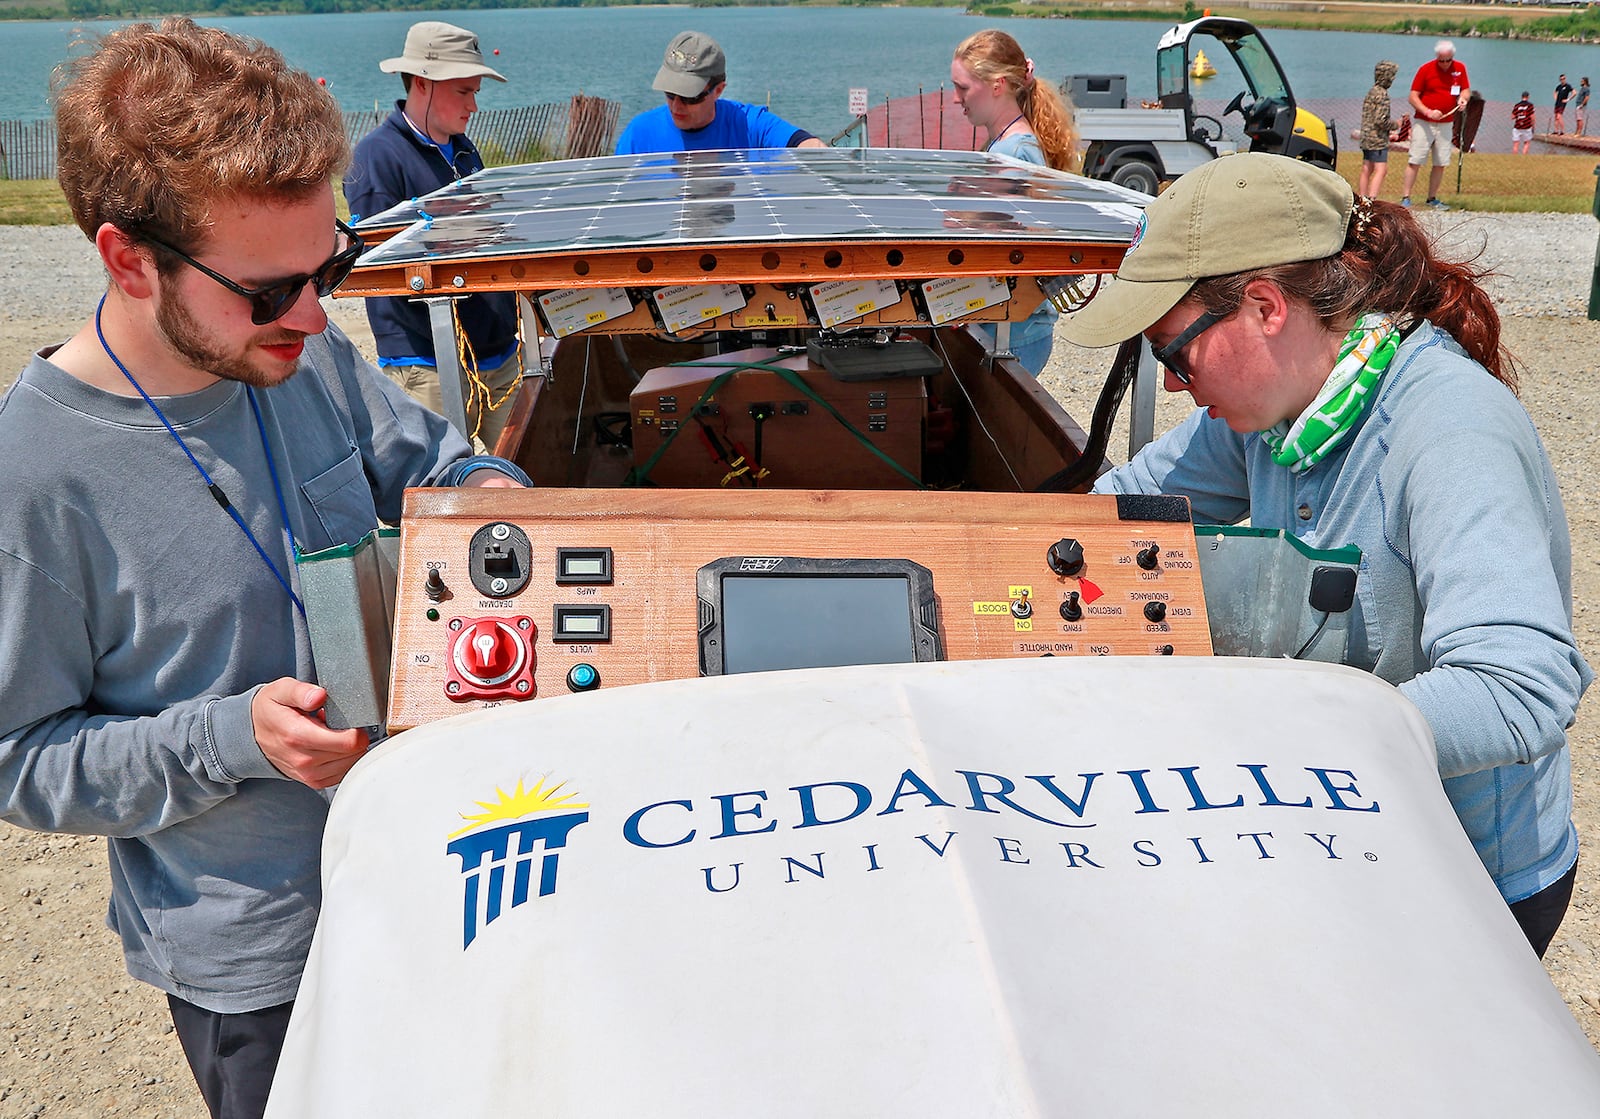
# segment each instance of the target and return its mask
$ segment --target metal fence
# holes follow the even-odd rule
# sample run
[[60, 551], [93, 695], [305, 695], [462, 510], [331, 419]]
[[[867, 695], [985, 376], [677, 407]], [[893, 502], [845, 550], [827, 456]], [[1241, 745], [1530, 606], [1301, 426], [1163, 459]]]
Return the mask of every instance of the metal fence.
[[[476, 113], [472, 123], [472, 138], [489, 166], [566, 158], [583, 158], [611, 154], [621, 109], [618, 103], [579, 94], [567, 101]], [[0, 179], [53, 179], [56, 174], [56, 133], [52, 120], [14, 121], [0, 120]], [[346, 132], [353, 144], [386, 119], [389, 110], [365, 110], [344, 113]]]

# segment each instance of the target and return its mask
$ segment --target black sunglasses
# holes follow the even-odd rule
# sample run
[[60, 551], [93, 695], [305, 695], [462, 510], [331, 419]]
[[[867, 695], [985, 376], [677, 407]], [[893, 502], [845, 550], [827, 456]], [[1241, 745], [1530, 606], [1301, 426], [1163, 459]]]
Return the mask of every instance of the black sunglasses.
[[252, 322], [256, 325], [267, 325], [279, 319], [292, 308], [307, 283], [312, 283], [319, 299], [328, 296], [347, 279], [364, 247], [363, 241], [348, 225], [336, 218], [337, 229], [351, 242], [312, 273], [288, 278], [253, 289], [246, 288], [206, 266], [180, 250], [149, 234], [143, 234], [142, 239], [170, 253], [208, 277], [250, 302]]
[[1172, 372], [1179, 381], [1186, 386], [1192, 384], [1192, 375], [1181, 352], [1188, 344], [1212, 326], [1226, 318], [1231, 312], [1219, 314], [1205, 310], [1192, 323], [1167, 345], [1160, 347], [1151, 347], [1157, 361]]
[[699, 95], [692, 97], [686, 97], [670, 92], [665, 92], [665, 96], [668, 101], [674, 101], [686, 105], [697, 105], [705, 101], [719, 83], [714, 81], [708, 83], [706, 87]]

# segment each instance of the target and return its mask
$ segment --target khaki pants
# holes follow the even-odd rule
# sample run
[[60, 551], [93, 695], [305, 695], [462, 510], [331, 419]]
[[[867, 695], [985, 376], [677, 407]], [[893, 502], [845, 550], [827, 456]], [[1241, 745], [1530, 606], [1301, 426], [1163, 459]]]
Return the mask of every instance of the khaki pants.
[[[515, 396], [510, 390], [522, 377], [520, 352], [494, 370], [478, 375], [489, 389], [491, 402], [500, 406], [486, 411], [481, 406], [481, 397], [469, 403], [467, 419], [470, 430], [476, 428], [475, 450], [492, 452], [509, 416]], [[384, 366], [381, 370], [413, 399], [434, 412], [443, 414], [441, 390], [437, 368], [425, 365]]]

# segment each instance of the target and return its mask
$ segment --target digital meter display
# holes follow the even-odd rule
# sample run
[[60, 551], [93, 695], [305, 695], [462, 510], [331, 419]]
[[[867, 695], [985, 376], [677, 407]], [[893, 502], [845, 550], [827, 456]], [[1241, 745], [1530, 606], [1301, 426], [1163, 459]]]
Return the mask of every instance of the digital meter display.
[[738, 557], [718, 560], [701, 568], [697, 579], [701, 602], [701, 672], [710, 675], [791, 669], [940, 660], [931, 572], [908, 560], [812, 559], [789, 557]]
[[722, 585], [725, 674], [809, 667], [915, 662], [909, 584], [903, 577], [795, 576], [726, 576]]

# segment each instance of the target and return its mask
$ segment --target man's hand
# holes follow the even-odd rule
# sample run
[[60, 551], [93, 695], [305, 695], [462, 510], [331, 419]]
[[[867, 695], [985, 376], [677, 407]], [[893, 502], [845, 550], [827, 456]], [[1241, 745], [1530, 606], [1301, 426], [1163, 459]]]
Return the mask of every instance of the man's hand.
[[518, 481], [492, 468], [481, 468], [473, 471], [461, 484], [463, 488], [523, 488]]
[[329, 730], [322, 714], [328, 695], [323, 687], [282, 677], [260, 688], [252, 701], [252, 719], [256, 741], [266, 757], [285, 776], [319, 790], [338, 784], [368, 747], [368, 735], [363, 729]]

